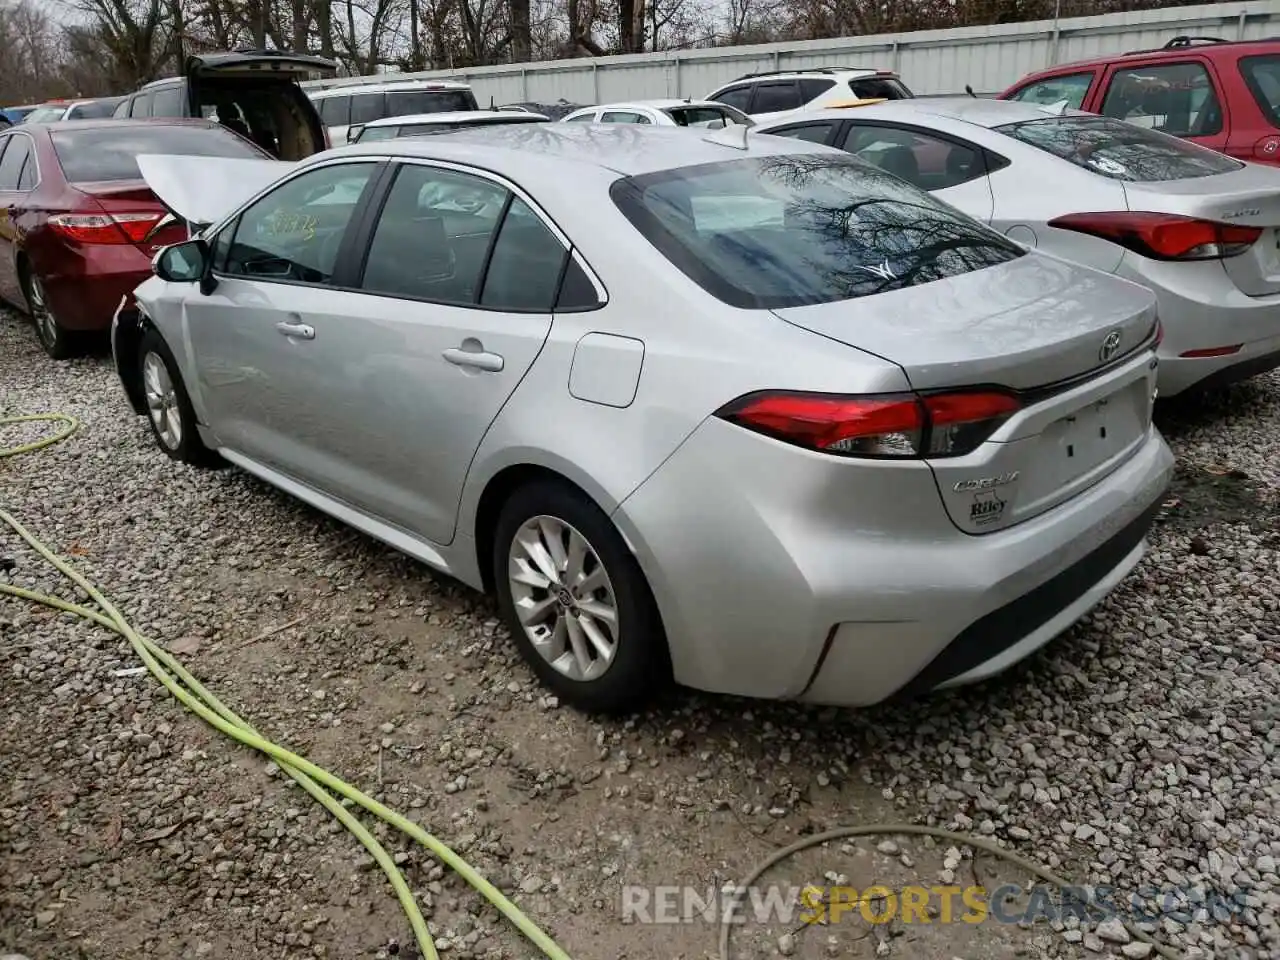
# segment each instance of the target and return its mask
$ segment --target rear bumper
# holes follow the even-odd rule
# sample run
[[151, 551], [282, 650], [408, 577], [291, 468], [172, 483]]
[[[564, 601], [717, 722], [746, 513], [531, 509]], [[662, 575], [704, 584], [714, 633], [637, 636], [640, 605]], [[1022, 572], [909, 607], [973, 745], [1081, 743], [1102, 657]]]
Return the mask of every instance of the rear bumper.
[[1032, 520], [981, 537], [962, 534], [949, 522], [930, 481], [911, 470], [805, 454], [717, 421], [708, 422], [614, 513], [653, 588], [667, 633], [677, 680], [689, 686], [733, 694], [855, 706], [995, 674], [1048, 641], [1106, 596], [1142, 555], [1142, 539], [1171, 477], [1174, 457], [1154, 427], [1130, 459], [1094, 486]]
[[[1161, 397], [1169, 397], [1194, 387], [1220, 386], [1264, 372], [1278, 364], [1266, 360], [1280, 352], [1280, 295], [1250, 298], [1239, 291], [1219, 260], [1190, 263], [1164, 263], [1146, 260], [1126, 251], [1117, 274], [1145, 285], [1156, 293], [1164, 337], [1158, 352], [1160, 363], [1158, 382]], [[1216, 357], [1183, 357], [1185, 352], [1215, 349], [1240, 345], [1238, 352]]]
[[54, 315], [62, 326], [75, 331], [107, 331], [110, 327], [114, 313], [122, 298], [131, 294], [136, 287], [152, 275], [150, 263], [145, 254], [133, 246], [121, 244], [79, 249], [83, 256], [76, 261], [72, 269], [50, 272], [43, 277], [45, 290]]

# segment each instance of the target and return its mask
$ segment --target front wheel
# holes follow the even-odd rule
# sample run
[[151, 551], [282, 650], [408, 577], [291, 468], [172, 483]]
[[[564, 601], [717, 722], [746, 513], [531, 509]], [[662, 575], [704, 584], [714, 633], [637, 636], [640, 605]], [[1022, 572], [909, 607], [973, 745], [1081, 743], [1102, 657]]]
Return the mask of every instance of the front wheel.
[[171, 351], [155, 329], [148, 329], [140, 340], [138, 360], [148, 419], [153, 436], [161, 450], [172, 459], [199, 466], [216, 466], [220, 458], [205, 446], [199, 435], [195, 413]]
[[590, 712], [621, 713], [638, 707], [665, 686], [671, 674], [666, 643], [655, 604], [639, 565], [606, 515], [584, 495], [567, 485], [542, 481], [517, 490], [502, 508], [495, 535], [493, 563], [499, 603], [521, 653], [545, 685], [568, 703]]

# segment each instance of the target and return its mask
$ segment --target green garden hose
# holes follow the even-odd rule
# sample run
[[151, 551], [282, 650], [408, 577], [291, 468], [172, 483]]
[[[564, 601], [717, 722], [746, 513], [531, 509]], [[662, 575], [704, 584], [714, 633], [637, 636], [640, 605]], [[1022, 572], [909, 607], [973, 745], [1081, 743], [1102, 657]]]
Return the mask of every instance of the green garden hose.
[[[97, 603], [98, 610], [1, 582], [0, 593], [68, 612], [98, 624], [124, 637], [156, 679], [192, 712], [229, 737], [272, 758], [295, 781], [340, 821], [361, 843], [385, 873], [407, 917], [424, 959], [439, 960], [435, 945], [406, 880], [387, 851], [368, 830], [333, 794], [344, 798], [415, 840], [455, 871], [520, 930], [549, 960], [570, 960], [566, 952], [448, 846], [411, 821], [304, 758], [262, 737], [252, 726], [225, 706], [161, 646], [134, 631], [117, 608], [72, 566], [49, 549], [8, 512], [0, 508], [0, 519], [35, 551]], [[931, 836], [979, 849], [1006, 860], [1060, 889], [1071, 884], [1045, 868], [989, 840], [947, 830], [912, 824], [877, 824], [841, 828], [807, 837], [778, 851], [762, 862], [736, 890], [741, 894], [776, 864], [806, 849], [837, 839], [891, 834]], [[80, 425], [74, 417], [55, 413], [0, 418], [0, 425], [47, 421], [62, 424], [60, 431], [13, 448], [0, 448], [0, 459], [43, 449], [72, 435]], [[1182, 955], [1127, 921], [1123, 924], [1132, 937], [1150, 945], [1162, 956], [1174, 960]], [[719, 948], [719, 960], [729, 960], [732, 912], [727, 910], [722, 920]]]

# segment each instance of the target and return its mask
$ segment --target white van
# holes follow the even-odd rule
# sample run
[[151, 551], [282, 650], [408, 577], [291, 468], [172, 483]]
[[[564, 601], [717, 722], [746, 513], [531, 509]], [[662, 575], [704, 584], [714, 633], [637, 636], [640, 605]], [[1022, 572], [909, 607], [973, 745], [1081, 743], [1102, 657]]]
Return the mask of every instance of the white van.
[[348, 130], [352, 127], [361, 127], [370, 122], [391, 117], [433, 113], [477, 110], [477, 103], [470, 86], [461, 82], [442, 80], [403, 80], [377, 83], [345, 84], [307, 91], [329, 133], [330, 142], [336, 147], [348, 143]]

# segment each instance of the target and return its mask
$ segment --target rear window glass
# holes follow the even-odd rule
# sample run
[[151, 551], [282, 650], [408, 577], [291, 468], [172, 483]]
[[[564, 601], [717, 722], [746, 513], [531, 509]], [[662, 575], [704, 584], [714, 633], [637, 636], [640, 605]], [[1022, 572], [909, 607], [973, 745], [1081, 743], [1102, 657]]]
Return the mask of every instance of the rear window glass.
[[57, 131], [51, 135], [54, 149], [68, 182], [77, 183], [142, 179], [137, 162], [138, 154], [161, 154], [253, 159], [263, 159], [263, 154], [244, 140], [227, 131], [194, 127], [156, 125], [96, 126], [90, 129]]
[[1260, 109], [1272, 126], [1280, 127], [1280, 56], [1268, 55], [1242, 58], [1239, 65], [1247, 86]]
[[387, 115], [384, 95], [379, 93], [353, 95], [351, 101], [350, 124], [366, 123], [385, 118]]
[[70, 112], [69, 119], [98, 119], [111, 117], [120, 102], [120, 98], [111, 98], [91, 101], [77, 105]]
[[862, 99], [887, 99], [892, 100], [914, 98], [914, 94], [898, 78], [888, 77], [868, 77], [849, 81], [849, 86], [855, 97]]
[[408, 90], [388, 93], [388, 116], [404, 116], [416, 114], [464, 111], [475, 109], [476, 105], [473, 95], [469, 90]]
[[343, 126], [348, 125], [350, 118], [351, 98], [347, 96], [333, 96], [318, 99], [319, 112], [323, 123], [327, 126]]
[[1104, 117], [1049, 117], [1000, 126], [995, 130], [1107, 178], [1132, 182], [1159, 182], [1211, 176], [1238, 170], [1241, 163], [1202, 146], [1123, 121]]
[[990, 229], [967, 218], [915, 188], [875, 168], [846, 156], [791, 154], [686, 167], [618, 180], [611, 189], [611, 198], [632, 224], [680, 270], [718, 299], [737, 307], [764, 309], [840, 301], [922, 284], [1007, 262], [1023, 255], [1023, 250]]

